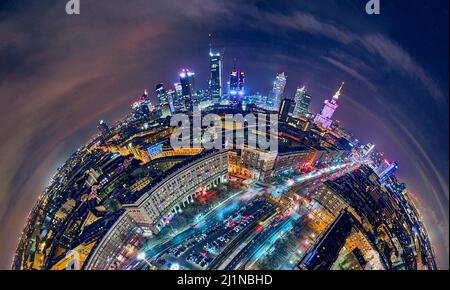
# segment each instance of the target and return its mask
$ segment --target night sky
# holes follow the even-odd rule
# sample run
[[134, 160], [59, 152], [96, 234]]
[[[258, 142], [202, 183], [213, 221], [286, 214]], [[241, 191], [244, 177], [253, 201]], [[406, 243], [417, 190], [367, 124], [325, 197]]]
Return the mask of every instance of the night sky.
[[286, 94], [292, 97], [298, 85], [305, 85], [312, 96], [312, 111], [318, 111], [325, 99], [333, 95], [342, 80], [347, 82], [335, 118], [364, 142], [372, 142], [391, 159], [400, 163], [399, 177], [406, 182], [427, 225], [440, 267], [448, 269], [449, 187], [449, 144], [448, 140], [449, 120], [448, 0], [418, 1], [381, 0], [381, 15], [368, 16], [364, 11], [366, 0], [312, 1], [259, 1], [81, 0], [81, 14], [69, 16], [65, 12], [65, 0], [28, 1], [1, 0], [0, 8], [0, 268], [9, 268], [16, 245], [30, 209], [58, 166], [95, 133], [98, 120], [103, 119], [110, 123], [119, 119], [130, 110], [130, 104], [147, 88], [152, 92], [156, 83], [162, 82], [169, 86], [175, 82], [180, 68], [187, 67], [195, 71], [197, 88], [206, 88], [208, 76], [208, 33], [214, 33], [214, 47], [224, 52], [224, 73], [228, 74], [235, 59], [238, 67], [246, 72], [247, 92], [268, 93], [276, 73], [284, 71], [288, 76]]

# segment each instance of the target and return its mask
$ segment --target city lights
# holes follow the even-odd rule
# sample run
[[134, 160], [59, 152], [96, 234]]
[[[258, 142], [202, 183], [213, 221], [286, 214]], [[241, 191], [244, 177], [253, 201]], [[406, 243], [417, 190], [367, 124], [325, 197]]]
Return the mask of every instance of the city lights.
[[246, 81], [247, 75], [235, 65], [229, 75], [228, 88], [224, 88], [222, 54], [213, 51], [210, 37], [209, 72], [207, 87], [200, 87], [194, 71], [182, 69], [172, 89], [161, 83], [155, 85], [156, 105], [150, 102], [151, 94], [147, 90], [135, 100], [128, 115], [111, 126], [102, 119], [98, 124], [99, 134], [74, 153], [57, 171], [30, 214], [16, 253], [13, 269], [64, 269], [71, 265], [69, 259], [60, 254], [66, 250], [77, 257], [80, 268], [88, 270], [112, 269], [117, 270], [204, 270], [209, 269], [232, 270], [263, 269], [352, 270], [437, 269], [430, 241], [419, 214], [407, 193], [407, 187], [395, 174], [401, 169], [397, 162], [388, 162], [382, 153], [377, 151], [374, 144], [362, 144], [334, 118], [341, 103], [344, 81], [315, 116], [310, 107], [313, 91], [298, 85], [293, 99], [286, 96], [287, 74], [283, 72], [277, 74], [268, 94], [249, 94]]

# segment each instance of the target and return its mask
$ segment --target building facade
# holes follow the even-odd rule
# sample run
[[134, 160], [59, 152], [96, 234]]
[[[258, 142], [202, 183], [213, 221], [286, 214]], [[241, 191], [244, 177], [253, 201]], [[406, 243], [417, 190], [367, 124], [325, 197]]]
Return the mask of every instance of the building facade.
[[285, 88], [287, 80], [287, 77], [283, 71], [282, 73], [278, 74], [277, 75], [273, 84], [273, 86], [272, 90], [269, 95], [268, 100], [267, 98], [268, 108], [269, 108], [274, 111], [278, 111], [279, 105], [284, 93]]
[[235, 65], [230, 73], [229, 84], [229, 92], [228, 94], [230, 103], [236, 105], [241, 101], [244, 95], [244, 91], [245, 73], [241, 71], [237, 70], [236, 66]]
[[180, 80], [181, 90], [182, 98], [181, 96], [182, 102], [184, 105], [185, 109], [190, 110], [192, 110], [193, 107], [196, 103], [196, 94], [195, 81], [194, 76], [195, 78], [195, 73], [190, 71], [189, 69], [183, 69], [181, 73], [179, 74]]
[[297, 87], [296, 93], [294, 99], [295, 103], [294, 112], [293, 112], [295, 116], [303, 116], [309, 114], [309, 107], [311, 100], [311, 95], [307, 94], [305, 86], [301, 87]]
[[199, 188], [211, 188], [228, 180], [228, 150], [223, 152], [209, 155], [197, 160], [172, 174], [156, 185], [132, 204], [123, 205], [127, 212], [138, 225], [152, 232], [158, 232], [168, 221], [172, 215], [177, 213], [183, 206], [191, 202], [196, 195]]
[[220, 53], [214, 53], [210, 50], [209, 54], [210, 62], [210, 74], [209, 87], [209, 91], [212, 101], [216, 104], [220, 103], [220, 101], [223, 95], [223, 88], [222, 84], [223, 84], [222, 78], [223, 74], [223, 66], [222, 57]]
[[140, 230], [130, 216], [125, 211], [113, 225], [99, 242], [90, 254], [88, 259], [83, 267], [84, 269], [93, 270], [98, 270], [111, 269], [114, 265], [115, 260], [121, 251], [135, 235], [140, 234]]
[[317, 114], [314, 120], [314, 122], [318, 124], [325, 129], [328, 129], [331, 125], [333, 123], [332, 118], [333, 115], [338, 106], [337, 102], [341, 94], [341, 91], [343, 87], [344, 83], [342, 83], [339, 89], [332, 98], [331, 100], [326, 100], [322, 109], [320, 113]]

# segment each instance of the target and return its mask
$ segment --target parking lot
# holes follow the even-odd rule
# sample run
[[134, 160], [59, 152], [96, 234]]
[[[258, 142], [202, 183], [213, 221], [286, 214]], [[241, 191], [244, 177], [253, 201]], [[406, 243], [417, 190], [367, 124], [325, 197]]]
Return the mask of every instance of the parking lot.
[[164, 269], [169, 269], [175, 265], [185, 269], [204, 269], [211, 268], [216, 260], [222, 258], [221, 256], [229, 252], [257, 228], [258, 222], [265, 217], [274, 212], [274, 207], [261, 196], [258, 196], [252, 199], [244, 201], [233, 200], [215, 213], [216, 221], [211, 223], [200, 224], [196, 227], [200, 230], [195, 232], [181, 243], [173, 246], [162, 252], [155, 261], [155, 265], [159, 268]]

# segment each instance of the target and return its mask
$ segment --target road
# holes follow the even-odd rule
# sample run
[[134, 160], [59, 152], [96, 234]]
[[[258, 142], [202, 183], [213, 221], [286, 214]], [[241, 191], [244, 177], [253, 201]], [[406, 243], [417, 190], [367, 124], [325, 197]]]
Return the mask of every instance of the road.
[[227, 270], [241, 270], [245, 269], [248, 264], [256, 261], [281, 235], [284, 231], [288, 230], [293, 220], [289, 217], [280, 220], [270, 225], [265, 229], [254, 237], [231, 261], [224, 269]]
[[[275, 208], [266, 208], [266, 212], [255, 214], [260, 207], [265, 207], [264, 202], [260, 201], [253, 203], [256, 196], [260, 196], [261, 192], [255, 194], [256, 190], [251, 198], [245, 199], [240, 198], [252, 190], [246, 192], [242, 191], [234, 193], [202, 216], [198, 221], [166, 241], [155, 245], [144, 251], [146, 258], [153, 263], [161, 257], [169, 258], [169, 260], [179, 262], [189, 268], [201, 268], [196, 264], [187, 261], [187, 257], [201, 253], [210, 257], [212, 260], [208, 266], [209, 269], [244, 269], [253, 263], [273, 244], [283, 231], [292, 224], [292, 217], [274, 217]], [[339, 164], [311, 172], [307, 174], [291, 178], [267, 190], [273, 194], [281, 193], [293, 186], [298, 189], [316, 185], [318, 180], [322, 181], [342, 174], [358, 165], [353, 163]], [[231, 235], [229, 242], [221, 247], [216, 251], [209, 251], [205, 245], [213, 243], [218, 237], [223, 237], [232, 230], [223, 224], [225, 220], [242, 209], [246, 209], [241, 213], [248, 216], [254, 214], [256, 218], [246, 225], [241, 232]], [[169, 250], [181, 245], [186, 245], [186, 242], [204, 233], [208, 233], [207, 237], [200, 242], [194, 241], [195, 245], [190, 247], [177, 258], [169, 255]], [[260, 232], [256, 233], [252, 231], [258, 222], [271, 216], [272, 221]], [[146, 268], [147, 264], [143, 262], [139, 263], [130, 260], [127, 266], [133, 269]]]

